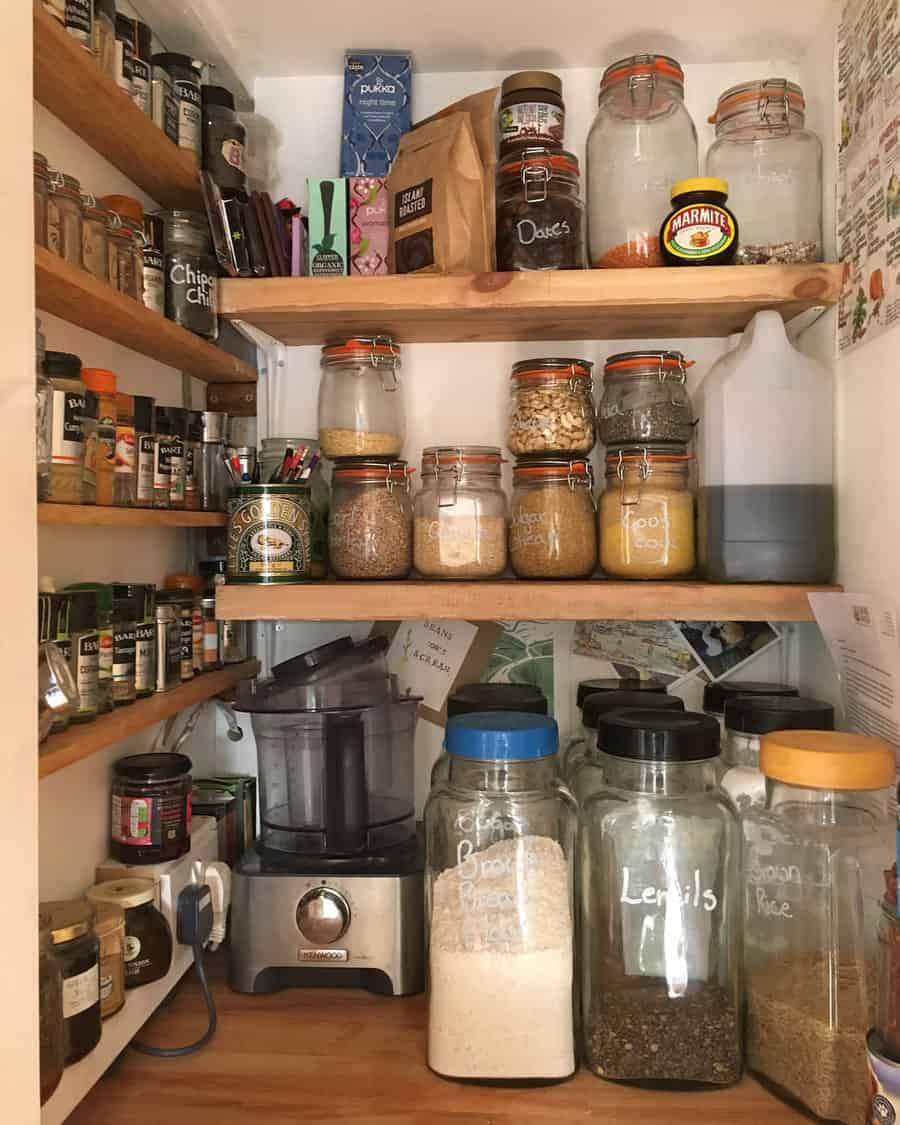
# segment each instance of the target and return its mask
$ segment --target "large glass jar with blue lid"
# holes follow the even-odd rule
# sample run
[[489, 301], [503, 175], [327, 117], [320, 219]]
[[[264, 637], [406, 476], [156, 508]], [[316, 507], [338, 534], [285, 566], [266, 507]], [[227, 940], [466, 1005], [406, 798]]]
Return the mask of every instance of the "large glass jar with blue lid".
[[425, 810], [427, 908], [430, 968], [428, 1066], [447, 1078], [492, 1082], [556, 1082], [570, 1077], [576, 1068], [573, 1022], [573, 862], [577, 817], [572, 797], [558, 781], [558, 734], [555, 720], [542, 715], [513, 712], [473, 713], [447, 720], [448, 778], [433, 789]]

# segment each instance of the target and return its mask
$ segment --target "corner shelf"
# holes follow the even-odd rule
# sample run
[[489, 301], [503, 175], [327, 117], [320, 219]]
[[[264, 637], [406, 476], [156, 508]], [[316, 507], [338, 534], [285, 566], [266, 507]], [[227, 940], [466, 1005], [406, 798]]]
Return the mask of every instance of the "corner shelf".
[[46, 108], [158, 203], [169, 208], [203, 209], [198, 176], [199, 164], [192, 155], [172, 142], [134, 103], [96, 63], [93, 57], [35, 0], [34, 5], [34, 96]]
[[211, 382], [254, 383], [258, 377], [253, 367], [153, 311], [42, 247], [35, 246], [36, 307], [195, 377]]
[[44, 526], [85, 526], [180, 528], [225, 527], [228, 516], [218, 512], [131, 508], [49, 503], [39, 503], [38, 508], [38, 524]]
[[127, 706], [117, 708], [87, 723], [71, 725], [66, 730], [51, 736], [39, 746], [38, 768], [39, 778], [45, 778], [185, 709], [222, 694], [241, 681], [257, 674], [259, 665], [254, 659], [202, 674], [170, 691], [156, 694]]
[[442, 276], [438, 275], [328, 278], [225, 279], [220, 286], [220, 315], [249, 323], [288, 345], [321, 344], [333, 336], [385, 331], [402, 343], [537, 340], [680, 338], [723, 336], [744, 328], [758, 310], [775, 309], [787, 320], [812, 308], [836, 304], [840, 293], [841, 266], [816, 262], [808, 265], [739, 266], [698, 268], [559, 271]]

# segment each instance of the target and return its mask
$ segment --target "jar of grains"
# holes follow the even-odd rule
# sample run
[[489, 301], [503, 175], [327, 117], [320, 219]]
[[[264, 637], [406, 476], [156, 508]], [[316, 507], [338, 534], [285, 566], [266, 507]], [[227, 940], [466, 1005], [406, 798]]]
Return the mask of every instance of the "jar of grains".
[[593, 400], [592, 363], [583, 359], [560, 358], [540, 358], [518, 362], [512, 368], [511, 409], [506, 443], [515, 456], [551, 452], [572, 452], [585, 455], [593, 448], [595, 440], [595, 414]]
[[507, 559], [506, 500], [501, 481], [502, 458], [499, 448], [482, 446], [426, 447], [422, 457], [422, 484], [414, 505], [414, 561], [416, 570], [425, 577], [466, 579], [497, 577], [505, 570]]
[[339, 578], [405, 578], [412, 566], [412, 505], [407, 462], [381, 458], [346, 458], [336, 462], [332, 485], [332, 500], [328, 524], [328, 551], [332, 569]]
[[107, 232], [110, 216], [108, 208], [91, 194], [86, 193], [81, 195], [83, 208], [82, 253], [84, 269], [100, 280], [105, 281], [110, 280], [108, 262]]
[[583, 223], [583, 207], [580, 195], [580, 176], [578, 160], [572, 153], [536, 147], [525, 149], [501, 162], [497, 172], [496, 216], [497, 269], [501, 271], [528, 271], [584, 268]]
[[80, 183], [76, 178], [55, 170], [50, 170], [49, 190], [47, 208], [47, 247], [62, 258], [77, 266], [82, 267], [82, 205]]
[[33, 155], [34, 199], [34, 236], [36, 244], [44, 247], [48, 246], [47, 219], [48, 195], [49, 187], [49, 170], [47, 158], [41, 153], [35, 151]]
[[604, 389], [598, 412], [598, 437], [603, 444], [610, 446], [639, 442], [674, 442], [687, 445], [693, 435], [694, 423], [693, 408], [686, 387], [686, 363], [682, 353], [675, 351], [634, 351], [610, 356], [605, 364]]
[[321, 362], [322, 373], [318, 401], [319, 438], [323, 455], [331, 459], [352, 456], [400, 456], [405, 432], [403, 398], [397, 372], [401, 365], [400, 350], [388, 336], [352, 338], [323, 347]]
[[610, 575], [632, 579], [662, 579], [688, 576], [695, 567], [695, 530], [694, 499], [689, 484], [689, 467], [693, 458], [679, 444], [614, 447], [608, 451], [606, 462], [606, 486], [599, 503], [600, 561], [602, 569]]
[[510, 563], [517, 576], [523, 578], [581, 578], [589, 576], [597, 565], [596, 512], [593, 495], [593, 471], [588, 461], [571, 461], [563, 456], [520, 460], [513, 472], [514, 485], [511, 503], [509, 540]]

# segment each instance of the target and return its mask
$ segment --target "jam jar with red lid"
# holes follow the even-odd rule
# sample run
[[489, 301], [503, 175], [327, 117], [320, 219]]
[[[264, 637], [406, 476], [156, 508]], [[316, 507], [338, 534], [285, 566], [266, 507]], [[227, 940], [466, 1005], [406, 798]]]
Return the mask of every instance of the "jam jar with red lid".
[[127, 864], [158, 864], [178, 858], [190, 850], [191, 793], [192, 787], [190, 758], [176, 753], [144, 753], [121, 758], [114, 764], [111, 804], [111, 853], [114, 859]]
[[546, 147], [528, 147], [502, 160], [497, 171], [496, 209], [496, 239], [497, 267], [499, 271], [536, 271], [566, 269], [584, 268], [583, 227], [583, 206], [580, 194], [580, 171], [577, 157], [571, 153]]

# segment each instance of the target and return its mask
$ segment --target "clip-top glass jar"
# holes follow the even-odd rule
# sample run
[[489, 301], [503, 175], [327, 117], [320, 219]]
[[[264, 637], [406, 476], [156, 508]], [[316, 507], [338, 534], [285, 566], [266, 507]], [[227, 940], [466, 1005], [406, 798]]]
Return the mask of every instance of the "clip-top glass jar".
[[497, 172], [496, 229], [497, 269], [501, 271], [535, 271], [584, 268], [583, 207], [580, 195], [580, 175], [578, 159], [574, 154], [542, 147], [530, 147], [501, 161]]
[[658, 233], [670, 207], [671, 184], [699, 174], [697, 133], [684, 103], [684, 74], [679, 62], [662, 54], [642, 54], [623, 59], [606, 68], [601, 81], [598, 111], [587, 140], [587, 200], [590, 261], [594, 268], [615, 268], [663, 266]]
[[633, 351], [610, 356], [606, 362], [604, 374], [604, 389], [598, 412], [598, 437], [607, 446], [646, 442], [672, 442], [687, 444], [693, 436], [694, 412], [686, 386], [686, 371], [690, 364], [679, 351]]
[[573, 853], [577, 820], [571, 796], [557, 783], [557, 727], [553, 719], [532, 714], [494, 712], [469, 714], [448, 720], [446, 734], [450, 778], [432, 791], [425, 808], [426, 888], [430, 971], [428, 1064], [445, 1077], [486, 1081], [559, 1081], [571, 1075], [577, 1066], [573, 1028]]
[[401, 364], [400, 349], [386, 336], [352, 338], [323, 347], [321, 361], [322, 372], [318, 400], [319, 439], [323, 456], [331, 459], [352, 456], [400, 456], [405, 434], [403, 399], [398, 373]]
[[538, 358], [517, 362], [512, 368], [510, 413], [506, 444], [515, 456], [556, 452], [568, 452], [585, 455], [591, 451], [595, 442], [595, 414], [593, 400], [592, 362], [586, 360], [570, 358]]
[[695, 565], [695, 529], [694, 500], [689, 483], [689, 467], [693, 459], [681, 445], [625, 446], [608, 451], [606, 463], [606, 488], [600, 499], [599, 511], [601, 568], [608, 574], [629, 579], [663, 579], [689, 576]]
[[714, 764], [719, 751], [719, 725], [710, 717], [689, 712], [638, 710], [606, 714], [597, 725], [604, 786], [587, 798], [581, 813], [579, 845], [583, 1046], [587, 1066], [601, 1077], [624, 1081], [729, 1085], [739, 1081], [742, 1072], [741, 847], [739, 817], [716, 785]]
[[519, 578], [585, 578], [593, 572], [597, 563], [596, 510], [593, 493], [593, 472], [589, 462], [562, 457], [524, 458], [516, 464], [513, 474], [513, 489], [510, 512], [509, 554], [512, 568]]
[[188, 211], [175, 210], [162, 213], [165, 248], [165, 314], [167, 318], [201, 336], [213, 340], [218, 337], [217, 296], [218, 264], [213, 252], [208, 222], [205, 215]]
[[736, 261], [743, 264], [794, 263], [822, 261], [822, 145], [817, 135], [805, 127], [805, 99], [801, 87], [780, 77], [739, 84], [722, 93], [711, 121], [716, 127], [716, 139], [706, 155], [707, 174], [727, 180], [729, 187], [729, 206], [739, 215], [741, 235]]
[[483, 446], [430, 447], [423, 450], [421, 471], [422, 483], [414, 505], [414, 561], [416, 570], [424, 577], [465, 579], [498, 577], [505, 569], [507, 560], [507, 504], [501, 481], [502, 459], [499, 448]]
[[[87, 271], [100, 280], [105, 281], [111, 280], [109, 274], [108, 230], [110, 213], [105, 204], [90, 194], [85, 193], [81, 196], [83, 207], [82, 248], [83, 266]], [[113, 278], [113, 285], [117, 281]]]
[[336, 462], [333, 477], [332, 498], [328, 524], [328, 553], [332, 570], [339, 578], [405, 578], [412, 567], [412, 504], [408, 463], [387, 458], [347, 458]]
[[55, 254], [74, 265], [82, 268], [82, 202], [80, 184], [77, 179], [54, 169], [49, 169], [49, 191], [47, 207], [47, 246]]
[[744, 879], [747, 899], [744, 941], [747, 988], [747, 1065], [821, 1118], [852, 1124], [869, 1120], [870, 1089], [865, 1036], [874, 1019], [877, 984], [877, 930], [884, 887], [883, 873], [894, 861], [896, 832], [893, 805], [895, 766], [893, 747], [880, 739], [828, 731], [783, 731], [763, 736], [759, 765], [766, 778], [766, 808], [744, 816]]

